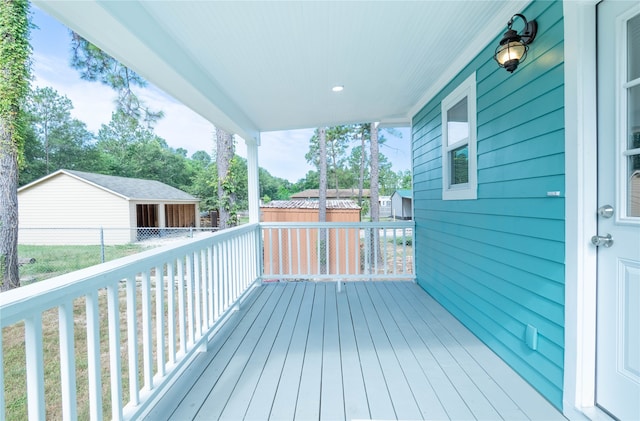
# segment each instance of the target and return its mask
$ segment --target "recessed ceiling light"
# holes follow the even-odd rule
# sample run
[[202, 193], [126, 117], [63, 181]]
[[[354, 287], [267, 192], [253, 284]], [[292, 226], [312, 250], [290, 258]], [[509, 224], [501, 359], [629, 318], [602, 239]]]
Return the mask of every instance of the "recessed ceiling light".
[[337, 85], [332, 88], [333, 93], [334, 92], [339, 92], [343, 91], [344, 87], [343, 85]]

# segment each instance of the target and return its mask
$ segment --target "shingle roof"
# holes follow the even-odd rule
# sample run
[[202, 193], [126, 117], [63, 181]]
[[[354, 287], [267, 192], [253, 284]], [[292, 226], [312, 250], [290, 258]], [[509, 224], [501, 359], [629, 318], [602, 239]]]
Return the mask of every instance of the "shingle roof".
[[[283, 208], [302, 209], [319, 209], [319, 201], [301, 200], [275, 200], [260, 206], [263, 208], [278, 208], [285, 209]], [[353, 200], [327, 200], [326, 205], [327, 209], [361, 209]]]
[[60, 170], [59, 172], [69, 174], [129, 199], [156, 200], [183, 201], [200, 201], [197, 198], [181, 190], [158, 181], [115, 176], [84, 172], [72, 170]]
[[[338, 189], [337, 194], [335, 189], [327, 188], [327, 198], [340, 199], [357, 198], [359, 193], [358, 189]], [[319, 198], [319, 189], [308, 189], [301, 192], [291, 195], [291, 199], [308, 199], [312, 198], [315, 199]], [[370, 189], [363, 189], [363, 197], [370, 197]]]

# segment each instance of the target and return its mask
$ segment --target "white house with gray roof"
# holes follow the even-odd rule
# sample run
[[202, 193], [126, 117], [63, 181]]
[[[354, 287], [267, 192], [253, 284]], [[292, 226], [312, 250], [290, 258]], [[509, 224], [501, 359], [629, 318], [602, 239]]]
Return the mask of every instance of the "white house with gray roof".
[[[165, 228], [199, 227], [199, 200], [185, 192], [158, 181], [113, 176], [62, 169], [22, 187], [18, 191], [19, 215], [19, 244], [63, 244], [72, 245], [99, 244], [99, 240], [94, 231], [85, 228], [104, 229], [104, 240], [106, 244], [123, 244], [136, 241], [138, 230], [142, 228], [149, 228], [158, 232]], [[58, 234], [52, 234], [51, 228], [59, 229]]]

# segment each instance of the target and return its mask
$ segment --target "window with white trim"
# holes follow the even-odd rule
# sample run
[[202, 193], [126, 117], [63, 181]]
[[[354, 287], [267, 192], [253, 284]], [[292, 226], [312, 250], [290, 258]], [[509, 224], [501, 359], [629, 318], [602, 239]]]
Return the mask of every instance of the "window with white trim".
[[476, 143], [476, 76], [474, 72], [441, 102], [442, 117], [442, 160], [443, 200], [477, 199], [477, 166]]

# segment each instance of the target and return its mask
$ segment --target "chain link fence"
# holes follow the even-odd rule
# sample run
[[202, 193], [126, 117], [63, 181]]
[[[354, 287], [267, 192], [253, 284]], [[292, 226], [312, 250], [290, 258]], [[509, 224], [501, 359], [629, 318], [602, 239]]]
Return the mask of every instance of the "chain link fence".
[[214, 232], [217, 228], [206, 227], [196, 228], [112, 228], [90, 227], [62, 228], [49, 227], [45, 228], [20, 228], [18, 252], [20, 279], [22, 285], [39, 281], [122, 257], [134, 254], [156, 247]]

